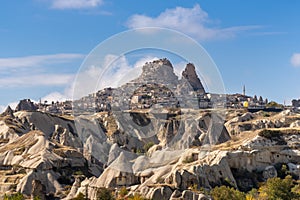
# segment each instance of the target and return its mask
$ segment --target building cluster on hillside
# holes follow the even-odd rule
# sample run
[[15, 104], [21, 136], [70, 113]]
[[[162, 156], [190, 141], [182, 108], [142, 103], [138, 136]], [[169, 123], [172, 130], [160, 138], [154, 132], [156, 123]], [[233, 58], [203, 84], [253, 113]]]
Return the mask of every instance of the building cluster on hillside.
[[62, 115], [72, 115], [72, 101], [68, 100], [63, 102], [55, 101], [57, 102], [52, 101], [51, 103], [47, 101], [41, 102], [40, 101], [37, 105], [36, 103], [37, 109], [37, 111], [45, 112], [53, 114]]
[[268, 103], [268, 99], [263, 99], [261, 95], [259, 98], [255, 95], [252, 97], [247, 95], [241, 94], [229, 94], [226, 96], [226, 100], [227, 108], [241, 108], [245, 107], [254, 108], [264, 108], [266, 107]]
[[52, 114], [61, 115], [72, 115], [72, 101], [68, 100], [69, 101], [59, 102], [53, 102], [55, 101], [50, 102], [46, 101], [37, 103], [32, 102], [30, 99], [24, 99], [20, 101], [15, 110], [16, 111], [25, 111], [23, 110], [30, 111], [37, 111], [44, 112]]
[[85, 113], [92, 113], [97, 112], [110, 111], [111, 109], [112, 96], [113, 92], [114, 89], [110, 88], [106, 88], [102, 90], [99, 90], [98, 92], [90, 94], [89, 95], [82, 98], [73, 102], [73, 107], [75, 115], [76, 114]]
[[[16, 111], [24, 110], [45, 112], [60, 115], [72, 115], [74, 110], [75, 114], [102, 112], [107, 112], [112, 110], [112, 107], [118, 107], [122, 106], [122, 109], [127, 110], [133, 109], [168, 108], [198, 108], [203, 109], [219, 107], [223, 107], [239, 109], [245, 107], [245, 102], [247, 102], [247, 107], [256, 108], [265, 108], [269, 101], [260, 97], [258, 99], [256, 95], [253, 97], [241, 94], [233, 94], [225, 95], [205, 93], [205, 94], [194, 92], [196, 91], [190, 91], [188, 95], [178, 95], [172, 92], [167, 88], [162, 85], [145, 84], [134, 91], [131, 96], [123, 96], [122, 92], [116, 90], [111, 88], [106, 88], [95, 93], [91, 94], [73, 102], [69, 100], [62, 102], [47, 102], [47, 101], [36, 103], [33, 102], [28, 99], [21, 100], [16, 109]], [[300, 106], [300, 101], [293, 100], [293, 106], [299, 108]]]
[[175, 108], [179, 106], [179, 101], [171, 91], [162, 85], [146, 84], [134, 91], [134, 93], [131, 97], [130, 100], [130, 104], [129, 108], [132, 109], [140, 109], [149, 108], [155, 106], [155, 105], [161, 107], [159, 106], [166, 107]]
[[[201, 81], [198, 76], [195, 67], [192, 63], [188, 63], [182, 73], [181, 79], [174, 73], [174, 69], [171, 63], [168, 59], [164, 58], [151, 62], [147, 62], [143, 67], [141, 75], [137, 78], [117, 88], [106, 88], [93, 93], [74, 101], [56, 102], [47, 103], [47, 101], [34, 103], [29, 100], [22, 100], [15, 110], [36, 110], [53, 114], [68, 115], [72, 114], [76, 115], [80, 114], [102, 112], [132, 110], [139, 109], [183, 108], [192, 109], [223, 108], [230, 108], [237, 109], [241, 108], [266, 109], [269, 100], [264, 98], [255, 96], [253, 97], [246, 95], [246, 89], [244, 85], [242, 94], [214, 94], [206, 92]], [[300, 100], [293, 102], [294, 107], [299, 108]]]

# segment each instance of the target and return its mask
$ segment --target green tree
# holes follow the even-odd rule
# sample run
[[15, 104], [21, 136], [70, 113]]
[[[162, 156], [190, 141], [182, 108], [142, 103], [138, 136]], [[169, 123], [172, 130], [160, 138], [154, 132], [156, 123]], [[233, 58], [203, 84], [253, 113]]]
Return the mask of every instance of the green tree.
[[6, 200], [24, 200], [25, 199], [23, 195], [24, 194], [22, 194], [18, 192], [18, 193], [10, 195], [5, 195], [3, 199]]
[[40, 200], [42, 199], [38, 196], [36, 196], [32, 199], [35, 200]]
[[126, 187], [122, 187], [119, 192], [120, 197], [122, 197], [122, 198], [126, 196], [128, 193], [128, 189], [127, 191]]
[[283, 105], [273, 101], [269, 102], [267, 105], [267, 107], [278, 108], [282, 108], [283, 106]]
[[97, 199], [100, 200], [113, 200], [115, 199], [112, 194], [112, 191], [108, 190], [110, 189], [104, 188], [100, 188], [99, 190], [98, 188], [97, 195]]
[[292, 188], [292, 192], [296, 194], [294, 195], [297, 195], [299, 198], [300, 194], [300, 185], [298, 184], [297, 184]]
[[277, 177], [268, 179], [266, 183], [259, 188], [259, 199], [274, 200], [285, 200], [298, 199], [299, 196], [291, 190], [294, 186], [293, 181], [291, 176], [286, 176], [286, 178], [285, 179], [281, 179]]
[[258, 198], [258, 190], [254, 188], [246, 194], [246, 200], [257, 200]]
[[219, 187], [215, 187], [211, 192], [211, 196], [212, 196], [214, 200], [245, 200], [246, 198], [245, 193], [239, 191], [233, 188], [225, 186], [221, 186]]

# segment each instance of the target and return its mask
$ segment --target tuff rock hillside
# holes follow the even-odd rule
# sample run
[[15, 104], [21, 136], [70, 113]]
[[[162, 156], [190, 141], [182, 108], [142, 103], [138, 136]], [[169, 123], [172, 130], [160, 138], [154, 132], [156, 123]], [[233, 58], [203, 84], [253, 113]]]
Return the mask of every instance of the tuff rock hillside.
[[[289, 110], [278, 113], [257, 112], [252, 114], [245, 109], [198, 109], [182, 106], [178, 98], [185, 87], [202, 92], [203, 87], [198, 77], [193, 75], [188, 78], [180, 80], [174, 75], [171, 63], [165, 59], [146, 64], [142, 75], [137, 79], [113, 91], [121, 95], [125, 92], [129, 97], [129, 101], [122, 104], [114, 94], [102, 98], [112, 99], [110, 111], [92, 112], [83, 112], [79, 110], [74, 116], [56, 115], [38, 111], [14, 111], [9, 108], [0, 116], [0, 196], [19, 192], [29, 199], [35, 197], [42, 199], [72, 199], [76, 197], [98, 199], [103, 188], [107, 188], [118, 196], [125, 186], [127, 196], [139, 194], [148, 199], [210, 199], [209, 191], [216, 186], [229, 185], [243, 191], [249, 191], [268, 179], [280, 175], [282, 166], [286, 164], [288, 172], [297, 180], [300, 176], [300, 154], [299, 150], [300, 140], [300, 114]], [[154, 93], [156, 98], [150, 99], [147, 95], [143, 104], [150, 106], [141, 108], [133, 99], [144, 91]], [[153, 82], [159, 75], [155, 72], [165, 73], [173, 88], [169, 94], [170, 85], [165, 85], [161, 82]], [[158, 102], [166, 97], [177, 100], [180, 104], [161, 104], [157, 106]], [[192, 71], [190, 64], [184, 73]], [[145, 84], [141, 84], [143, 80], [148, 80]]]

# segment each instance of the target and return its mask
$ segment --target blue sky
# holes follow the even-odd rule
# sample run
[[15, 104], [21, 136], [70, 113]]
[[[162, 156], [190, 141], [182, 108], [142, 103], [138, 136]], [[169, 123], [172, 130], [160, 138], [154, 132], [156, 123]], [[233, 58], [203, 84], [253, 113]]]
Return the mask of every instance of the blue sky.
[[52, 100], [69, 98], [72, 90], [71, 84], [85, 57], [98, 44], [114, 34], [134, 28], [153, 26], [175, 29], [188, 35], [200, 43], [208, 52], [218, 67], [228, 93], [234, 93], [241, 92], [243, 83], [245, 84], [249, 95], [258, 95], [283, 103], [284, 99], [288, 104], [291, 99], [300, 97], [300, 1], [294, 0], [288, 1], [256, 0], [252, 1], [232, 0], [205, 0], [201, 1], [165, 0], [140, 1], [134, 0], [33, 0], [22, 1], [12, 0], [3, 2], [0, 8], [0, 109], [23, 98], [30, 98], [36, 100], [40, 98]]

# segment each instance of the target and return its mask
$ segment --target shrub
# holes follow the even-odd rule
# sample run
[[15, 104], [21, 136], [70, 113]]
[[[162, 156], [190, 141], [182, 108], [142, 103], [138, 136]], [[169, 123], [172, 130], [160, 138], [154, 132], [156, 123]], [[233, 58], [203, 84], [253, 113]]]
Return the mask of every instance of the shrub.
[[277, 174], [277, 177], [284, 179], [287, 175], [290, 175], [290, 173], [286, 164], [284, 164], [278, 163], [273, 166], [276, 168], [278, 176]]
[[211, 192], [211, 196], [212, 196], [214, 200], [245, 200], [246, 198], [245, 194], [244, 193], [237, 190], [236, 189], [224, 186], [219, 186], [221, 187], [215, 187]]
[[121, 197], [125, 197], [128, 193], [128, 189], [127, 191], [126, 187], [122, 187], [119, 192], [119, 194]]
[[76, 175], [83, 175], [83, 172], [79, 170], [80, 171], [77, 171], [73, 174]]
[[246, 200], [257, 200], [258, 198], [258, 190], [254, 188], [246, 194]]
[[295, 185], [292, 189], [292, 191], [295, 195], [300, 196], [300, 185], [299, 184]]
[[10, 195], [9, 196], [5, 195], [4, 198], [4, 200], [24, 200], [25, 199], [23, 195], [24, 194], [18, 193]]
[[193, 157], [192, 156], [188, 156], [184, 158], [186, 159], [183, 160], [183, 163], [190, 163], [194, 161]]
[[80, 192], [76, 197], [71, 200], [85, 200], [86, 199], [84, 194]]
[[259, 189], [259, 199], [263, 199], [276, 200], [281, 199], [279, 200], [284, 200], [299, 199], [300, 196], [296, 193], [293, 192], [292, 189], [294, 186], [293, 181], [291, 176], [286, 176], [286, 178], [285, 179], [281, 179], [277, 177], [268, 179], [266, 183], [262, 186]]
[[35, 200], [40, 200], [42, 199], [38, 196], [36, 196], [32, 199]]
[[273, 130], [263, 129], [265, 130], [260, 131], [258, 135], [262, 137], [264, 137], [271, 140], [271, 141], [276, 142], [277, 145], [286, 145], [287, 143], [282, 136], [283, 134], [284, 133], [278, 130]]
[[134, 196], [131, 196], [127, 199], [130, 200], [147, 200], [147, 199], [143, 197], [139, 194], [135, 193], [137, 194], [134, 194]]
[[100, 188], [99, 190], [98, 188], [97, 195], [97, 199], [100, 200], [113, 200], [115, 199], [112, 194], [112, 191], [108, 190], [110, 189], [104, 188]]
[[197, 184], [193, 184], [189, 186], [189, 189], [195, 192], [199, 191], [198, 190], [198, 185]]
[[152, 142], [148, 142], [148, 143], [143, 146], [145, 147], [143, 147], [145, 152], [146, 152], [155, 144]]
[[258, 135], [262, 137], [264, 137], [268, 139], [277, 138], [281, 137], [282, 136], [282, 132], [281, 132], [277, 130], [271, 130], [265, 129], [261, 131], [260, 131]]
[[268, 107], [277, 108], [281, 108], [284, 106], [282, 104], [278, 104], [277, 102], [272, 101], [268, 103], [267, 106]]

